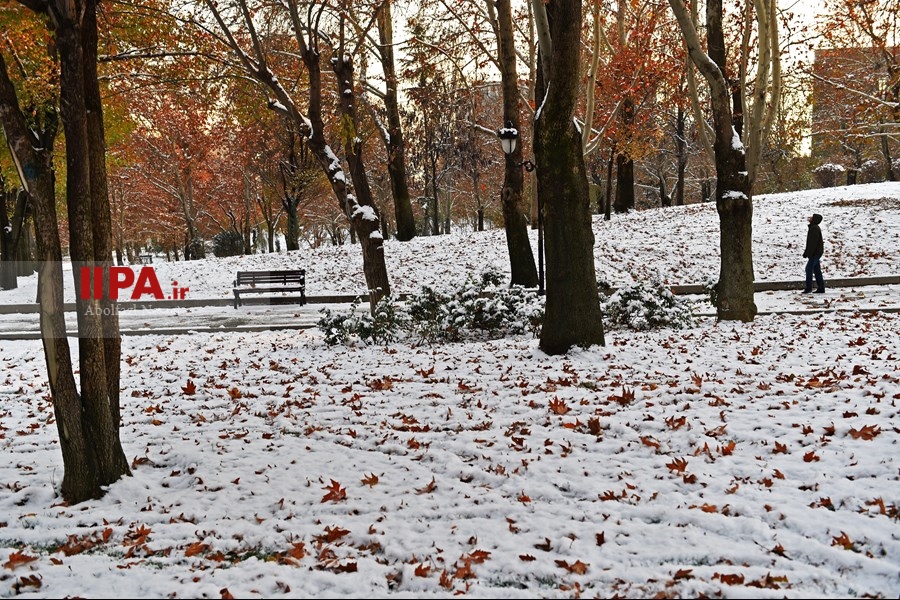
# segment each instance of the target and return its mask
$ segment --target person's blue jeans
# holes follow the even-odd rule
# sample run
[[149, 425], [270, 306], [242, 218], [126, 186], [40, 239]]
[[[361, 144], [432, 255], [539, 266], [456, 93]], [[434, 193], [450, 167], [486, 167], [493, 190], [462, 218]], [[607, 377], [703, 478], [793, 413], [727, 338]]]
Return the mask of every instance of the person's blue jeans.
[[817, 291], [824, 291], [825, 287], [824, 283], [824, 279], [821, 271], [820, 262], [821, 257], [809, 257], [805, 270], [805, 292], [812, 292], [812, 281], [814, 276], [817, 286]]

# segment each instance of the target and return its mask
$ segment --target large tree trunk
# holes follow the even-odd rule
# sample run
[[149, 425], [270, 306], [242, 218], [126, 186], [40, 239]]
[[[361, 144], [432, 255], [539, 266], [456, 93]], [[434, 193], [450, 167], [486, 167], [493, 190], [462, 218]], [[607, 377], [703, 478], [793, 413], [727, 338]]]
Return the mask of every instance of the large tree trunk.
[[[103, 139], [102, 116], [96, 77], [96, 6], [93, 0], [75, 3], [59, 0], [50, 7], [56, 27], [55, 31], [60, 60], [61, 115], [65, 130], [67, 175], [66, 188], [69, 219], [70, 245], [76, 289], [80, 289], [80, 266], [103, 266], [107, 276], [111, 260], [110, 216], [105, 177], [105, 143]], [[104, 300], [77, 298], [82, 421], [85, 435], [92, 451], [96, 470], [90, 483], [92, 495], [99, 495], [103, 487], [130, 473], [119, 439], [119, 400], [118, 396], [119, 352], [118, 321], [108, 296], [108, 284], [104, 281]], [[70, 483], [82, 491], [86, 482]], [[105, 320], [103, 312], [113, 313]]]
[[540, 77], [545, 99], [535, 121], [535, 153], [537, 164], [538, 193], [544, 210], [543, 220], [546, 240], [547, 266], [546, 310], [540, 338], [540, 349], [549, 354], [563, 354], [575, 345], [584, 347], [605, 343], [595, 271], [588, 185], [580, 135], [573, 120], [580, 82], [581, 0], [557, 0], [546, 7], [550, 17], [549, 30], [553, 53], [541, 57], [548, 77]]
[[706, 10], [708, 45], [708, 57], [704, 52], [700, 39], [682, 0], [669, 0], [688, 48], [689, 56], [709, 84], [715, 135], [714, 151], [716, 168], [716, 203], [720, 221], [720, 276], [717, 286], [717, 317], [721, 320], [752, 321], [758, 312], [754, 300], [754, 276], [752, 262], [752, 181], [748, 174], [745, 149], [739, 133], [742, 128], [743, 109], [740, 105], [740, 94], [733, 94], [733, 85], [727, 80], [726, 47], [722, 19], [723, 15], [722, 0], [708, 0]]
[[[526, 204], [523, 197], [524, 179], [522, 168], [522, 143], [517, 143], [514, 152], [505, 156], [504, 183], [501, 196], [504, 225], [511, 269], [511, 284], [534, 288], [538, 283], [538, 275], [528, 233], [528, 219], [526, 215]], [[510, 0], [497, 0], [498, 42], [502, 83], [504, 123], [520, 131], [519, 91]]]
[[372, 195], [364, 162], [362, 141], [357, 132], [358, 122], [355, 101], [353, 64], [350, 55], [344, 55], [333, 59], [332, 63], [339, 95], [346, 157], [355, 195], [356, 206], [351, 209], [350, 216], [364, 255], [364, 272], [366, 277], [371, 307], [373, 313], [379, 300], [390, 293], [390, 286], [387, 274], [384, 252], [384, 241], [380, 229], [380, 217]]
[[[92, 421], [98, 403], [87, 401], [86, 394], [93, 393], [106, 402], [105, 387], [99, 387], [92, 381], [85, 387], [84, 375], [104, 360], [102, 344], [94, 346], [87, 360], [81, 359], [83, 394], [79, 395], [74, 376], [64, 317], [62, 257], [56, 212], [53, 166], [53, 148], [57, 127], [55, 110], [42, 113], [43, 129], [29, 129], [25, 117], [19, 107], [13, 86], [7, 75], [6, 65], [0, 55], [0, 118], [22, 182], [29, 194], [37, 230], [38, 278], [38, 300], [40, 308], [40, 326], [49, 382], [59, 436], [64, 468], [61, 489], [64, 499], [73, 503], [101, 495], [103, 486], [117, 479], [102, 471], [102, 448], [107, 446], [108, 437], [98, 432]], [[80, 46], [68, 14], [61, 11], [60, 28], [57, 34], [60, 56], [67, 60], [81, 56]], [[81, 65], [72, 73], [72, 62], [68, 62], [62, 72], [64, 83], [70, 84], [82, 76]], [[82, 182], [81, 189], [90, 176], [88, 169], [75, 167], [81, 175]], [[67, 100], [82, 100], [80, 107], [84, 109], [83, 96], [78, 93], [66, 95]], [[82, 128], [82, 151], [87, 143], [86, 131]], [[62, 102], [67, 113], [72, 107]]]
[[405, 155], [405, 143], [399, 109], [393, 43], [391, 4], [390, 0], [386, 0], [382, 5], [377, 16], [377, 24], [379, 33], [381, 64], [386, 83], [385, 104], [388, 124], [387, 128], [386, 147], [388, 154], [388, 170], [393, 199], [397, 232], [396, 236], [399, 241], [409, 241], [415, 237], [416, 229], [408, 185]]

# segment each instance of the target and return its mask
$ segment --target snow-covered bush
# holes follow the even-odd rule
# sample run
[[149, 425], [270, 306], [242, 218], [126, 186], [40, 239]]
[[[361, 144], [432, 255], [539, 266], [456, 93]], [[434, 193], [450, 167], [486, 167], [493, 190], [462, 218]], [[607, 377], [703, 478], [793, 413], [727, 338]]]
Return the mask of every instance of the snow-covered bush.
[[386, 343], [405, 338], [417, 343], [430, 343], [446, 341], [457, 341], [468, 338], [491, 338], [507, 334], [538, 333], [542, 321], [544, 310], [543, 299], [534, 292], [518, 287], [510, 289], [495, 288], [503, 280], [499, 273], [490, 270], [476, 278], [471, 277], [454, 292], [444, 293], [423, 285], [419, 293], [409, 297], [403, 306], [386, 297], [378, 306], [375, 315], [356, 314], [356, 304], [350, 314], [333, 314], [324, 308], [318, 325], [325, 335], [325, 342], [331, 345], [351, 343], [358, 340], [364, 343]]
[[833, 187], [838, 185], [839, 181], [846, 169], [841, 165], [834, 163], [825, 163], [814, 169], [813, 174], [817, 182], [820, 187]]
[[607, 323], [612, 327], [619, 326], [641, 331], [665, 327], [679, 328], [693, 325], [692, 302], [677, 298], [658, 276], [648, 282], [637, 282], [619, 289], [608, 298], [601, 302]]

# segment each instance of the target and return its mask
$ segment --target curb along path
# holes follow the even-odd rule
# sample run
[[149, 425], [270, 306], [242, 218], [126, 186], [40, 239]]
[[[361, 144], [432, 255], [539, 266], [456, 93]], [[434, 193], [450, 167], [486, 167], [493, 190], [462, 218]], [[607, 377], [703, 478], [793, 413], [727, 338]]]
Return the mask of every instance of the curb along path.
[[[192, 332], [207, 333], [242, 331], [251, 332], [284, 329], [300, 330], [315, 327], [324, 304], [334, 305], [334, 311], [347, 310], [358, 296], [352, 295], [307, 296], [307, 305], [298, 305], [289, 298], [282, 302], [264, 298], [247, 298], [241, 308], [234, 310], [232, 298], [219, 298], [118, 303], [118, 308], [123, 319], [121, 335], [178, 335]], [[809, 307], [768, 310], [761, 307], [757, 315], [780, 314], [809, 314], [835, 312], [900, 312], [900, 291], [882, 291], [887, 299], [877, 306], [834, 306], [836, 300], [850, 304], [856, 299], [843, 296], [837, 299], [830, 295], [798, 298], [797, 302]], [[41, 339], [38, 324], [39, 305], [35, 304], [0, 304], [0, 339], [11, 340]], [[827, 289], [868, 287], [900, 285], [900, 276], [880, 276], [876, 277], [834, 279], [826, 280]], [[801, 281], [755, 282], [755, 292], [790, 292], [798, 295], [805, 284]], [[669, 286], [674, 294], [680, 296], [705, 296], [706, 292], [701, 284]], [[68, 336], [74, 337], [75, 304], [66, 303]], [[708, 310], [696, 313], [698, 317], [716, 317], [710, 304]], [[765, 304], [763, 296], [758, 303]], [[407, 295], [400, 294], [401, 300]]]

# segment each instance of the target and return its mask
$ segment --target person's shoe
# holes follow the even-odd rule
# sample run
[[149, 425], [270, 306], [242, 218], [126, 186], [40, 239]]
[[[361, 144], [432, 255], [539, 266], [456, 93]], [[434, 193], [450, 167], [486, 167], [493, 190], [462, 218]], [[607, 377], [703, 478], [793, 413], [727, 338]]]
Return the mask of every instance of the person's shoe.
[[807, 289], [802, 292], [802, 294], [808, 294], [812, 293], [812, 291], [811, 289]]
[[825, 293], [825, 289], [818, 289], [813, 293]]

